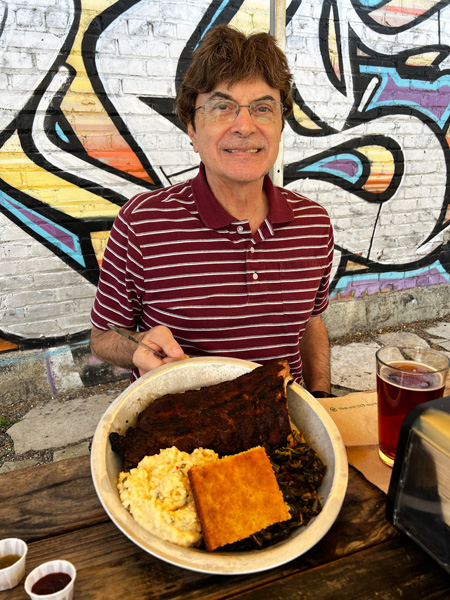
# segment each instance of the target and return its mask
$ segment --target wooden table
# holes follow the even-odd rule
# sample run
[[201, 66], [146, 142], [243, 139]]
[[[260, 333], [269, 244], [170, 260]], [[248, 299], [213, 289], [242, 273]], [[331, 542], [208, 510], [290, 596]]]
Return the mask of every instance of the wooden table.
[[[128, 540], [109, 519], [96, 496], [90, 473], [89, 457], [85, 456], [0, 475], [0, 537], [20, 537], [29, 543], [26, 575], [41, 562], [58, 558], [70, 560], [77, 569], [74, 600], [176, 600], [216, 600], [220, 599], [261, 600], [327, 600], [403, 599], [413, 600], [450, 598], [450, 578], [442, 568], [414, 543], [391, 526], [385, 519], [385, 495], [366, 480], [355, 469], [350, 468], [348, 489], [341, 512], [327, 535], [309, 552], [283, 566], [257, 574], [244, 576], [224, 576], [203, 574], [175, 567], [150, 555]], [[22, 583], [13, 590], [0, 593], [0, 600], [22, 600], [27, 598]]]

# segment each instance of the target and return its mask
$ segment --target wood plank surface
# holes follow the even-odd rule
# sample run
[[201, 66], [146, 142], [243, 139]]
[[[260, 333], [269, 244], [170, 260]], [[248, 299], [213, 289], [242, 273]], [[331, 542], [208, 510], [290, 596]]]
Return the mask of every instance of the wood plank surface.
[[[156, 598], [161, 600], [181, 598], [185, 600], [210, 599], [230, 597], [258, 588], [272, 585], [280, 579], [298, 577], [299, 573], [320, 567], [346, 556], [396, 538], [400, 535], [385, 519], [385, 498], [383, 493], [369, 483], [355, 469], [350, 469], [348, 489], [341, 512], [332, 528], [314, 548], [286, 565], [255, 575], [225, 577], [192, 572], [169, 564], [146, 553], [126, 538], [106, 516], [100, 506], [100, 517], [107, 522], [91, 525], [99, 516], [95, 493], [85, 476], [90, 473], [88, 456], [53, 466], [32, 467], [39, 472], [39, 478], [24, 477], [21, 481], [25, 484], [16, 516], [29, 514], [29, 522], [25, 528], [38, 540], [30, 543], [27, 564], [27, 572], [44, 561], [59, 558], [70, 560], [77, 567], [76, 599], [122, 600], [132, 592], [133, 600]], [[8, 600], [23, 598], [23, 585], [10, 592]], [[10, 492], [6, 508], [10, 515], [15, 496]], [[83, 490], [89, 490], [80, 503], [79, 482], [83, 483]], [[56, 510], [52, 510], [52, 490], [56, 490]], [[40, 522], [42, 515], [47, 516], [48, 532]], [[61, 516], [64, 508], [68, 511], [66, 516]], [[86, 500], [87, 512], [82, 511]], [[31, 494], [34, 487], [37, 491], [35, 495]], [[17, 529], [9, 533], [17, 535]], [[40, 525], [33, 524], [36, 519]]]
[[[218, 600], [235, 598], [241, 600], [318, 600], [363, 600], [384, 599], [433, 600], [449, 598], [449, 576], [417, 546], [402, 536], [348, 555], [329, 563], [327, 554], [318, 552], [322, 562], [315, 564], [301, 557], [281, 567], [255, 575], [227, 576], [203, 574], [175, 567], [142, 551], [117, 530], [112, 523], [105, 523], [82, 530], [30, 543], [26, 573], [44, 561], [59, 558], [70, 560], [77, 568], [77, 576], [74, 600], [122, 600], [127, 597], [136, 600]], [[23, 582], [8, 594], [8, 600], [24, 600]]]
[[[413, 543], [403, 538], [385, 519], [385, 495], [368, 482], [354, 469], [350, 468], [348, 489], [340, 514], [328, 533], [310, 551], [285, 565], [259, 574], [240, 576], [219, 576], [199, 573], [179, 568], [150, 555], [125, 537], [109, 519], [99, 503], [91, 480], [89, 460], [87, 456], [6, 474], [0, 477], [0, 498], [3, 518], [0, 527], [2, 537], [13, 535], [30, 540], [26, 574], [43, 561], [59, 558], [70, 560], [77, 569], [75, 600], [120, 600], [131, 595], [132, 599], [187, 600], [217, 600], [229, 598], [268, 600], [300, 598], [307, 600], [313, 597], [348, 600], [372, 598], [374, 590], [380, 590], [379, 598], [448, 598], [448, 577], [440, 567]], [[23, 582], [8, 594], [8, 600], [18, 600], [24, 597]], [[422, 595], [417, 597], [411, 593], [410, 578]]]
[[229, 597], [238, 600], [285, 600], [351, 600], [447, 600], [450, 596], [450, 579], [448, 574], [418, 546], [407, 538], [403, 537], [345, 557], [339, 560], [308, 571], [297, 576], [285, 578], [240, 594]]
[[[0, 475], [1, 537], [20, 537], [29, 543], [26, 574], [43, 561], [59, 558], [70, 560], [77, 570], [74, 600], [122, 600], [127, 597], [136, 600], [223, 600], [307, 600], [319, 598], [323, 600], [364, 600], [381, 599], [436, 600], [450, 597], [450, 576], [420, 548], [390, 525], [385, 518], [385, 495], [353, 468], [349, 468], [349, 484], [341, 511], [331, 529], [310, 551], [280, 567], [254, 575], [230, 576], [209, 575], [179, 568], [152, 556], [135, 545], [110, 521], [97, 497], [91, 478], [89, 455], [77, 458], [26, 469]], [[24, 600], [23, 580], [14, 590], [8, 591], [8, 600]]]
[[20, 537], [27, 542], [58, 533], [75, 529], [81, 524], [86, 525], [108, 520], [108, 518], [96, 494], [91, 477], [89, 455], [2, 474], [0, 474], [0, 504], [1, 508], [0, 537]]

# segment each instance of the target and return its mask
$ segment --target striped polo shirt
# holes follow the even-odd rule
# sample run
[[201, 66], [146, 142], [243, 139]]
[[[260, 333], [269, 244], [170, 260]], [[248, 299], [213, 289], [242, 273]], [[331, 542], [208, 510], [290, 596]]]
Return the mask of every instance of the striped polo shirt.
[[[320, 205], [292, 191], [274, 186], [267, 175], [263, 182], [269, 201], [269, 214], [253, 236], [248, 221], [237, 221], [218, 203], [207, 184], [203, 164], [195, 178], [160, 190], [138, 194], [122, 207], [113, 225], [103, 259], [97, 292], [91, 315], [92, 325], [106, 331], [108, 322], [127, 329], [147, 330], [157, 325], [167, 326], [183, 349], [190, 357], [212, 355], [240, 358], [264, 364], [283, 357], [289, 361], [292, 374], [300, 383], [302, 372], [299, 344], [309, 319], [322, 313], [328, 305], [328, 290], [333, 250], [333, 231], [328, 214]], [[132, 372], [132, 382], [139, 374]]]

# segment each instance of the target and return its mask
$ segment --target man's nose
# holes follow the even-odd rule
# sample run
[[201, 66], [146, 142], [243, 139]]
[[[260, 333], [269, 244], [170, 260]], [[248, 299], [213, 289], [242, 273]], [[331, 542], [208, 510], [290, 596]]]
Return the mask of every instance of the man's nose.
[[255, 128], [255, 124], [250, 111], [250, 107], [247, 105], [240, 105], [238, 113], [233, 123], [233, 128], [237, 131], [247, 131], [247, 130], [251, 131]]

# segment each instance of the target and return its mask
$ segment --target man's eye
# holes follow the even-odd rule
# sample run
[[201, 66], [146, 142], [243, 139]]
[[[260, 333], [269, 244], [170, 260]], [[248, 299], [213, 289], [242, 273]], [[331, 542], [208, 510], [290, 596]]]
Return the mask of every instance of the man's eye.
[[229, 112], [235, 110], [233, 105], [230, 104], [226, 102], [217, 102], [212, 106], [212, 110], [216, 111], [217, 112]]
[[274, 112], [274, 106], [269, 103], [260, 103], [262, 104], [258, 104], [254, 105], [252, 112], [263, 115], [264, 114], [269, 114]]

